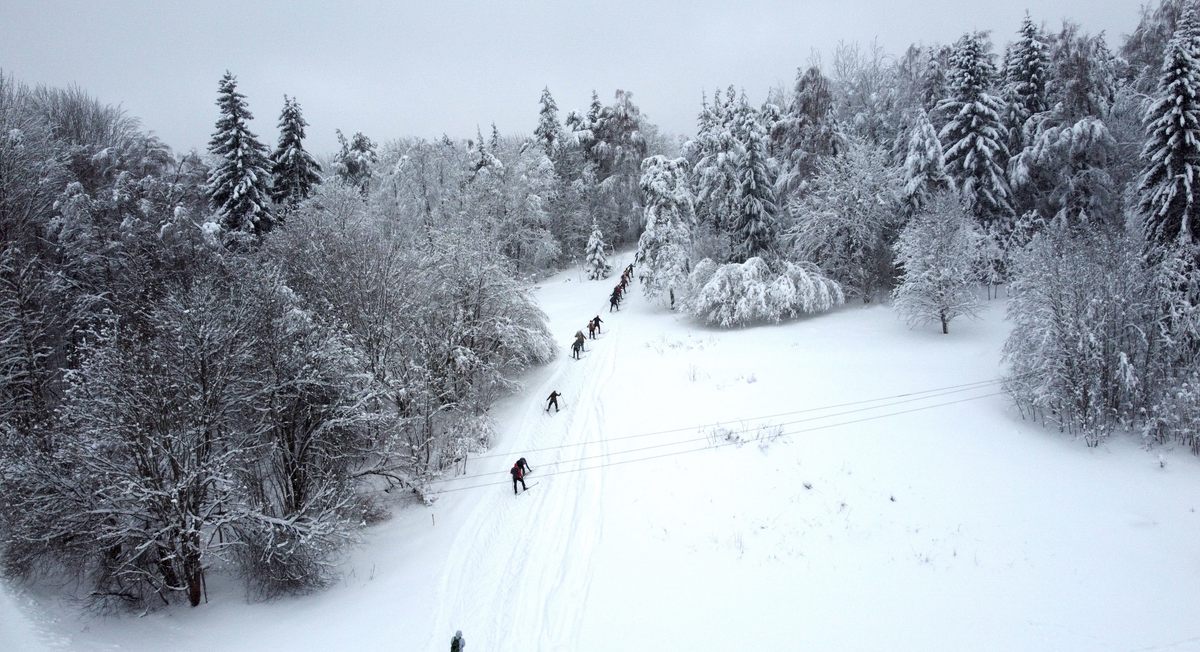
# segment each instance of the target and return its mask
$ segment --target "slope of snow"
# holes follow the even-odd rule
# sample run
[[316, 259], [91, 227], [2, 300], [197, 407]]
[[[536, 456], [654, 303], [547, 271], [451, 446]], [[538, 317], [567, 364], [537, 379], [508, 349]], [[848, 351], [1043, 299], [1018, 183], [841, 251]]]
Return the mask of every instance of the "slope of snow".
[[[394, 519], [371, 529], [345, 562], [345, 580], [320, 594], [247, 606], [235, 584], [212, 582], [208, 606], [162, 610], [142, 617], [95, 619], [49, 597], [13, 599], [0, 592], [0, 649], [243, 650], [278, 649], [445, 650], [455, 629], [462, 629], [471, 650], [1009, 649], [1038, 650], [1200, 649], [1200, 627], [1192, 613], [1199, 602], [1200, 463], [1185, 451], [1146, 451], [1121, 438], [1095, 449], [1021, 420], [995, 384], [961, 385], [998, 378], [1000, 347], [1007, 330], [1001, 302], [991, 302], [980, 322], [955, 321], [949, 336], [907, 329], [886, 306], [855, 306], [788, 324], [731, 331], [708, 330], [644, 301], [636, 286], [619, 313], [600, 312], [604, 330], [578, 362], [567, 357], [571, 336], [602, 308], [615, 279], [584, 281], [573, 271], [547, 280], [535, 293], [562, 345], [563, 357], [525, 377], [526, 390], [496, 405], [501, 435], [493, 452], [467, 462], [467, 476], [448, 483], [433, 507], [398, 506]], [[514, 497], [506, 470], [522, 455], [533, 465], [529, 493]], [[565, 394], [561, 413], [545, 414], [545, 398], [553, 388]], [[719, 422], [746, 441], [739, 443], [701, 426]]]

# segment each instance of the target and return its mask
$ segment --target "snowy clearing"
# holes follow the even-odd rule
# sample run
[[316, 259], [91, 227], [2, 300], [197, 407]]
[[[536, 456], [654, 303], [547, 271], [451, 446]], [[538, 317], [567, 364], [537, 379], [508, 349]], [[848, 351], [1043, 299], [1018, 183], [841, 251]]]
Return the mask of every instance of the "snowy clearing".
[[[210, 604], [123, 618], [96, 618], [43, 593], [7, 587], [0, 594], [0, 649], [158, 650], [279, 649], [444, 650], [455, 630], [462, 629], [471, 650], [995, 649], [1050, 650], [1200, 649], [1193, 607], [1199, 603], [1200, 461], [1183, 450], [1142, 450], [1129, 438], [1115, 438], [1097, 448], [1022, 421], [994, 383], [1000, 374], [999, 353], [1006, 331], [1001, 300], [986, 304], [980, 321], [957, 321], [949, 336], [907, 328], [889, 307], [852, 305], [810, 319], [728, 332], [704, 328], [644, 301], [636, 286], [619, 312], [600, 312], [615, 278], [587, 282], [574, 270], [548, 279], [534, 293], [564, 351], [557, 360], [525, 377], [526, 390], [496, 405], [500, 439], [487, 455], [467, 462], [467, 477], [445, 484], [446, 489], [487, 485], [443, 494], [432, 507], [402, 506], [351, 552], [341, 584], [315, 595], [247, 605], [233, 580], [209, 584]], [[579, 362], [567, 357], [570, 336], [598, 312], [605, 323]], [[514, 497], [506, 470], [522, 455], [533, 468], [528, 495]], [[542, 408], [552, 388], [563, 393], [561, 413], [547, 415]], [[727, 431], [700, 429], [719, 422]]]

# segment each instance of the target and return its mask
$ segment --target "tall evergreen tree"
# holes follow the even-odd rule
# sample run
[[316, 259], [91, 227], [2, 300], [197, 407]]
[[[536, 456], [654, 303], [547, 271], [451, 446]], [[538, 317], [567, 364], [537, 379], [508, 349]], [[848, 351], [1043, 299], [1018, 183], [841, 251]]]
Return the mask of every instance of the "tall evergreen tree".
[[802, 72], [798, 70], [792, 100], [780, 120], [776, 122], [771, 136], [775, 144], [774, 149], [780, 152], [782, 170], [778, 181], [781, 193], [792, 193], [816, 173], [817, 163], [821, 158], [835, 154], [835, 141], [833, 125], [830, 117], [833, 110], [834, 100], [830, 82], [815, 65]]
[[1006, 144], [1007, 134], [999, 116], [1004, 104], [989, 92], [995, 78], [995, 71], [984, 35], [976, 33], [964, 35], [956, 45], [952, 60], [953, 68], [950, 97], [939, 103], [939, 111], [949, 118], [939, 135], [944, 146], [947, 171], [971, 206], [973, 214], [981, 220], [989, 221], [1009, 216], [1012, 212], [1005, 170], [1009, 154]]
[[773, 187], [774, 181], [766, 154], [765, 135], [753, 112], [747, 112], [742, 116], [744, 139], [744, 153], [738, 162], [737, 210], [731, 224], [734, 262], [743, 262], [750, 257], [760, 257], [774, 250], [777, 233], [775, 221], [778, 208]]
[[1147, 162], [1138, 183], [1139, 204], [1147, 240], [1165, 244], [1191, 244], [1196, 242], [1200, 229], [1200, 199], [1197, 187], [1200, 182], [1200, 96], [1200, 40], [1197, 36], [1195, 13], [1190, 6], [1185, 9], [1164, 56], [1158, 92], [1145, 117], [1147, 140], [1141, 156]]
[[1117, 64], [1106, 44], [1103, 34], [1089, 35], [1080, 32], [1079, 26], [1070, 22], [1064, 22], [1063, 28], [1057, 36], [1050, 56], [1052, 84], [1049, 90], [1048, 104], [1055, 106], [1060, 117], [1065, 121], [1074, 122], [1089, 116], [1104, 117], [1113, 101], [1117, 90], [1116, 70]]
[[672, 160], [658, 154], [645, 159], [641, 166], [643, 171], [640, 182], [645, 198], [645, 229], [640, 238], [636, 259], [639, 264], [637, 272], [647, 298], [666, 297], [672, 310], [676, 306], [676, 291], [686, 287], [690, 266], [689, 250], [691, 243], [691, 230], [694, 225], [694, 201], [688, 181], [688, 163], [682, 158]]
[[280, 134], [277, 148], [271, 157], [272, 163], [273, 184], [271, 194], [276, 203], [282, 205], [293, 205], [305, 199], [311, 194], [313, 187], [321, 183], [320, 172], [321, 168], [314, 158], [304, 148], [305, 128], [308, 124], [303, 117], [299, 106], [295, 99], [285, 96], [285, 103], [279, 119]]
[[553, 160], [557, 158], [558, 151], [561, 146], [562, 134], [562, 129], [558, 119], [558, 108], [547, 86], [543, 90], [540, 101], [541, 107], [538, 124], [535, 130], [535, 138], [547, 156]]
[[925, 111], [918, 109], [916, 118], [909, 137], [904, 167], [904, 188], [902, 194], [902, 199], [907, 210], [911, 213], [921, 209], [934, 194], [947, 190], [950, 186], [950, 180], [946, 173], [943, 149], [936, 132]]
[[1018, 34], [1018, 39], [1009, 49], [1006, 59], [1005, 77], [1007, 86], [1007, 124], [1010, 134], [1009, 146], [1012, 153], [1018, 151], [1023, 145], [1021, 138], [1022, 127], [1031, 116], [1047, 110], [1047, 82], [1049, 75], [1049, 60], [1046, 44], [1027, 11]]
[[230, 231], [238, 231], [258, 236], [270, 230], [273, 225], [273, 217], [270, 210], [268, 161], [265, 147], [249, 129], [247, 122], [253, 117], [247, 108], [244, 95], [238, 92], [236, 79], [228, 70], [220, 82], [217, 103], [221, 114], [210, 142], [208, 151], [220, 160], [209, 174], [206, 190], [211, 206], [218, 212], [223, 226]]

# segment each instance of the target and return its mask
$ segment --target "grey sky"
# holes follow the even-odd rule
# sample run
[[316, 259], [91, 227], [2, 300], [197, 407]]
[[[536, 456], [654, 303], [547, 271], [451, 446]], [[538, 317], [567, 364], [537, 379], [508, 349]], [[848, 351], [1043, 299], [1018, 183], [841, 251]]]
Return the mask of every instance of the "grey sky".
[[1089, 32], [1106, 31], [1114, 51], [1136, 24], [1139, 0], [761, 0], [664, 2], [619, 0], [501, 2], [496, 0], [257, 2], [231, 0], [135, 2], [4, 0], [0, 4], [0, 68], [23, 81], [65, 86], [74, 82], [106, 102], [118, 103], [177, 150], [205, 147], [216, 117], [215, 91], [225, 68], [234, 72], [255, 116], [254, 131], [272, 147], [283, 94], [296, 95], [309, 122], [309, 149], [322, 154], [336, 148], [334, 129], [363, 132], [378, 142], [402, 136], [467, 136], [495, 121], [503, 133], [533, 131], [542, 86], [549, 86], [562, 112], [586, 106], [594, 87], [607, 102], [616, 87], [632, 91], [634, 100], [651, 119], [668, 131], [691, 134], [702, 90], [735, 83], [758, 101], [774, 83], [788, 83], [815, 50], [828, 56], [839, 40], [867, 42], [875, 37], [890, 54], [899, 54], [910, 42], [950, 42], [967, 30], [990, 29], [998, 51], [1013, 37], [1027, 6], [1036, 20], [1053, 27], [1069, 17]]

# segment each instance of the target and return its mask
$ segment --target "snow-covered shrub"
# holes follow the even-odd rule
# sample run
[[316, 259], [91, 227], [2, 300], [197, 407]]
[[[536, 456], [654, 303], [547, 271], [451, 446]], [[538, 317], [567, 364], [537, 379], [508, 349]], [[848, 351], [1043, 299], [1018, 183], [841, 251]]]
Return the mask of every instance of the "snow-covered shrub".
[[1085, 434], [1094, 445], [1114, 427], [1135, 418], [1142, 384], [1146, 382], [1147, 337], [1155, 330], [1146, 317], [1154, 312], [1147, 290], [1151, 287], [1137, 241], [1124, 234], [1110, 234], [1070, 226], [1065, 220], [1055, 220], [1014, 256], [1015, 276], [1011, 284], [1008, 315], [1014, 326], [1004, 347], [1004, 357], [1012, 370], [1006, 386], [1022, 410], [1033, 417], [1049, 421], [1062, 429]]
[[1146, 437], [1156, 443], [1176, 441], [1188, 446], [1193, 454], [1200, 454], [1200, 372], [1192, 371], [1187, 377], [1152, 406], [1144, 431]]
[[893, 291], [895, 306], [911, 325], [940, 321], [943, 334], [948, 333], [948, 322], [960, 315], [974, 316], [978, 303], [973, 265], [976, 260], [980, 237], [957, 195], [943, 192], [928, 200], [927, 206], [912, 217], [895, 246], [897, 261], [902, 270], [901, 283]]
[[723, 327], [731, 327], [763, 322], [775, 322], [800, 315], [823, 311], [845, 300], [840, 286], [834, 281], [825, 277], [813, 266], [782, 262], [782, 271], [776, 272], [761, 258], [753, 257], [743, 263], [717, 264], [707, 259], [698, 263], [689, 280], [689, 295], [684, 304], [685, 309], [690, 315], [707, 323]]

